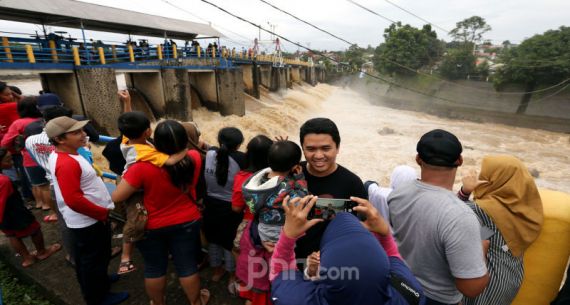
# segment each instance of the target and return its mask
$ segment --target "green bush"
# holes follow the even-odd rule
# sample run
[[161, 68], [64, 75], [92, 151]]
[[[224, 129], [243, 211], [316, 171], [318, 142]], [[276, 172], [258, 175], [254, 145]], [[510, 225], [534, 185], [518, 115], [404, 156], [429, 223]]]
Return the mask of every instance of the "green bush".
[[25, 305], [54, 305], [42, 297], [36, 292], [38, 290], [32, 285], [27, 285], [26, 283], [22, 283], [8, 268], [4, 263], [0, 261], [0, 286], [2, 290], [3, 304], [12, 305], [12, 304]]

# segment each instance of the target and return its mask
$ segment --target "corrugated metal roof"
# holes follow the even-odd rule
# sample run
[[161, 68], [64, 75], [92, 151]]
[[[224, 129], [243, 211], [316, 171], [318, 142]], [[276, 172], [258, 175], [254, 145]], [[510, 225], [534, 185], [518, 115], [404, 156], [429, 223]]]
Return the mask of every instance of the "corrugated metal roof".
[[0, 19], [23, 22], [75, 28], [79, 28], [82, 20], [85, 29], [99, 31], [103, 31], [155, 37], [164, 37], [165, 33], [169, 38], [186, 40], [191, 39], [200, 34], [208, 36], [220, 37], [223, 35], [207, 24], [186, 21], [141, 13], [94, 4], [70, 0], [0, 0]]

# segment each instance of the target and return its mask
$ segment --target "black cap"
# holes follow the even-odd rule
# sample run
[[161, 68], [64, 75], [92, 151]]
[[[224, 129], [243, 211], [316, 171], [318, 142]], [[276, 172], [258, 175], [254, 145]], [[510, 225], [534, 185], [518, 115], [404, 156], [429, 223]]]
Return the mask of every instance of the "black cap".
[[439, 129], [435, 129], [423, 135], [417, 144], [417, 151], [420, 157], [425, 163], [436, 166], [449, 167], [458, 167], [457, 161], [461, 155], [462, 151], [462, 145], [456, 136], [449, 132]]

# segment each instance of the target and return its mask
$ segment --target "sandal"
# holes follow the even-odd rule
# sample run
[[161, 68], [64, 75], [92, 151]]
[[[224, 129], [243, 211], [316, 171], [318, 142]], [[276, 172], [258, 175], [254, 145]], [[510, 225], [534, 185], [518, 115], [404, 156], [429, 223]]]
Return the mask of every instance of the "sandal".
[[120, 262], [119, 267], [117, 274], [121, 275], [124, 274], [129, 273], [136, 270], [136, 268], [132, 261], [130, 260], [128, 261]]

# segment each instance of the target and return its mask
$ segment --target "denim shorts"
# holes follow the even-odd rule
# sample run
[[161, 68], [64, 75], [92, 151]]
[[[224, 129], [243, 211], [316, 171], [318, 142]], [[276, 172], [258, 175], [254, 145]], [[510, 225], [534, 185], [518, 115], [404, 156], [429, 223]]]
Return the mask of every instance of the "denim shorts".
[[147, 231], [143, 240], [136, 242], [136, 245], [143, 257], [144, 261], [144, 278], [158, 278], [166, 275], [169, 259], [168, 257], [170, 253], [176, 270], [179, 277], [188, 277], [198, 272], [198, 257], [201, 250], [200, 239], [200, 220], [194, 221], [161, 228]]
[[44, 169], [40, 166], [34, 166], [32, 167], [25, 167], [24, 169], [29, 180], [31, 185], [34, 186], [40, 186], [49, 184], [49, 182], [46, 178], [46, 173]]

